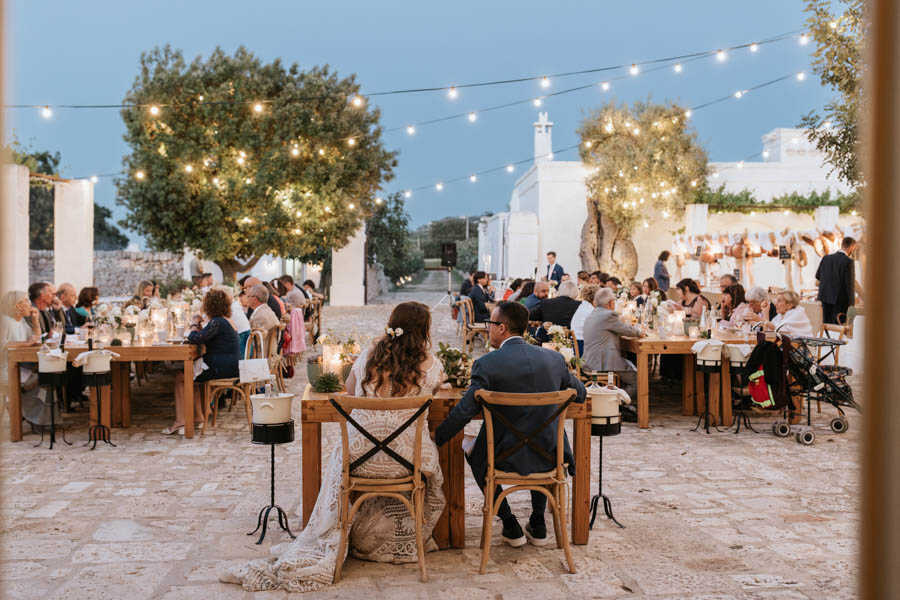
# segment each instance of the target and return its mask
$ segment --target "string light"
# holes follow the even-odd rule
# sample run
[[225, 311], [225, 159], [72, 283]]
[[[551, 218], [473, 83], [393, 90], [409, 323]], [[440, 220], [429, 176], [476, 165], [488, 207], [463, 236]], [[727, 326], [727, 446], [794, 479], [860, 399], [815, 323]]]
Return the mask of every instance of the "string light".
[[406, 127], [406, 131], [408, 135], [413, 135], [416, 133], [416, 129], [413, 125], [409, 125]]
[[358, 95], [357, 95], [353, 97], [351, 102], [353, 106], [358, 108], [363, 106], [364, 105], [364, 101], [362, 97]]
[[375, 203], [378, 205], [380, 205], [383, 203], [383, 199], [380, 197], [376, 197], [375, 199]]
[[723, 62], [726, 61], [727, 57], [727, 53], [722, 49], [721, 49], [716, 52], [716, 58], [719, 62]]
[[536, 107], [540, 107], [542, 104], [542, 99], [540, 98], [535, 98], [533, 101], [533, 105]]
[[155, 105], [151, 105], [148, 110], [149, 110], [150, 115], [154, 116], [158, 116], [161, 112], [159, 107]]
[[469, 176], [469, 180], [472, 184], [473, 183], [477, 182], [477, 176], [474, 174], [473, 174]]
[[684, 116], [686, 119], [690, 119], [692, 115], [692, 111], [689, 109], [685, 111]]
[[548, 77], [544, 76], [541, 80], [540, 84], [542, 88], [549, 88], [550, 86], [550, 81]]
[[249, 185], [250, 184], [252, 184], [253, 180], [252, 178], [248, 177], [246, 178], [245, 179], [245, 183]]
[[219, 184], [219, 179], [218, 177], [214, 177], [212, 180], [213, 185], [218, 186]]
[[455, 86], [451, 86], [447, 91], [447, 95], [449, 99], [454, 100], [458, 97], [458, 91]]
[[587, 148], [591, 148], [592, 144], [593, 143], [589, 140], [588, 140], [584, 142], [584, 146]]
[[837, 29], [838, 25], [837, 21], [832, 21], [829, 23], [829, 27], [833, 30]]
[[796, 74], [796, 79], [801, 82], [805, 80], [806, 76], [805, 72], [801, 71]]
[[677, 73], [681, 73], [683, 69], [683, 68], [681, 63], [676, 63], [673, 67], [674, 72]]
[[351, 137], [347, 139], [347, 144], [352, 147], [355, 146], [356, 142], [355, 138]]
[[734, 93], [734, 97], [737, 99], [743, 98], [742, 97], [744, 93], [742, 90], [739, 90]]
[[629, 73], [633, 76], [635, 76], [639, 74], [640, 70], [637, 64], [632, 64], [629, 70]]
[[318, 151], [318, 153], [320, 156], [324, 156], [325, 152], [326, 151], [322, 148], [321, 147]]
[[53, 112], [51, 108], [48, 106], [44, 106], [41, 110], [41, 116], [45, 119], [49, 119], [53, 116]]
[[193, 171], [193, 167], [191, 164], [187, 164], [184, 168], [185, 172], [188, 173], [192, 173]]
[[744, 163], [744, 161], [740, 161], [739, 163], [738, 161], [737, 168], [739, 169], [743, 169]]
[[409, 198], [412, 196], [412, 191], [410, 190], [406, 190], [404, 193], [404, 197], [408, 199]]
[[435, 185], [436, 190], [438, 191], [442, 191], [444, 187], [443, 183], [439, 182]]
[[750, 52], [754, 53], [758, 52], [759, 48], [759, 45], [756, 43], [752, 43], [749, 48], [750, 50]]
[[296, 146], [291, 149], [291, 155], [295, 157], [299, 156], [300, 152], [300, 149]]
[[601, 83], [601, 87], [603, 91], [609, 91], [610, 89], [610, 83], [607, 81], [605, 81]]
[[350, 210], [354, 210], [355, 208], [355, 204], [351, 202], [351, 203], [348, 204], [348, 207]]
[[506, 170], [509, 174], [510, 173], [514, 172], [515, 168], [516, 167], [512, 164], [510, 164], [506, 166]]
[[768, 150], [763, 150], [762, 155], [763, 158], [766, 159], [768, 158], [770, 154]]
[[469, 122], [475, 122], [477, 119], [477, 114], [474, 112], [469, 112], [468, 114], [468, 118]]
[[244, 156], [239, 156], [236, 160], [237, 164], [242, 166], [245, 164], [245, 160]]
[[200, 94], [202, 95], [198, 95], [198, 100], [199, 102], [203, 102], [204, 100], [204, 95]]

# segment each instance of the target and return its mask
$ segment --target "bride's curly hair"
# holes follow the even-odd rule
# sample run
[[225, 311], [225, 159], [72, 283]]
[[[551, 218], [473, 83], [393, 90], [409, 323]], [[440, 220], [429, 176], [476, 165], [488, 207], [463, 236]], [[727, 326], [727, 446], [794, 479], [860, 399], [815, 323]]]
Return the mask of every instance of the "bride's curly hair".
[[389, 389], [392, 396], [401, 396], [421, 393], [419, 383], [424, 375], [422, 364], [426, 361], [431, 344], [430, 337], [431, 313], [427, 306], [418, 302], [404, 302], [395, 307], [388, 321], [387, 327], [392, 330], [401, 329], [403, 334], [393, 335], [387, 333], [376, 342], [368, 358], [365, 368], [364, 387], [371, 384], [371, 388], [377, 392]]

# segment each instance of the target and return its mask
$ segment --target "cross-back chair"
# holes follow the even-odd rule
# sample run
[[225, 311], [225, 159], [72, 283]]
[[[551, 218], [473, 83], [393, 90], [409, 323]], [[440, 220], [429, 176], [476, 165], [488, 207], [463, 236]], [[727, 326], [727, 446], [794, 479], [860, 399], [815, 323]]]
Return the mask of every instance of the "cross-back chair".
[[[570, 549], [566, 524], [567, 488], [566, 478], [568, 466], [564, 458], [564, 429], [566, 408], [576, 399], [576, 391], [572, 389], [553, 392], [526, 394], [493, 392], [481, 389], [476, 392], [476, 398], [482, 406], [486, 436], [487, 463], [482, 538], [482, 559], [479, 572], [484, 574], [489, 559], [492, 525], [498, 508], [507, 495], [513, 492], [526, 490], [539, 492], [547, 496], [552, 513], [557, 547], [563, 549], [570, 573], [576, 572]], [[551, 470], [525, 475], [497, 470], [496, 465], [526, 446], [556, 465]], [[558, 407], [547, 420], [531, 432], [522, 432], [514, 426], [497, 407], [534, 407], [552, 405]], [[495, 417], [519, 441], [495, 456], [494, 435], [494, 421]], [[555, 457], [532, 440], [557, 419], [556, 428], [557, 440]], [[497, 485], [506, 486], [498, 496], [494, 499], [494, 491]]]
[[[425, 477], [421, 472], [422, 440], [426, 416], [432, 401], [430, 396], [391, 398], [374, 398], [337, 395], [330, 398], [330, 403], [340, 415], [339, 423], [341, 432], [342, 454], [342, 475], [340, 497], [340, 521], [341, 533], [334, 579], [335, 584], [340, 580], [349, 534], [355, 514], [364, 501], [369, 497], [384, 496], [396, 499], [403, 503], [409, 511], [415, 523], [415, 533], [421, 582], [427, 581], [425, 560], [424, 519]], [[398, 411], [415, 410], [414, 414], [392, 433], [383, 439], [378, 439], [355, 420], [351, 414], [354, 409], [370, 411]], [[410, 472], [407, 476], [392, 478], [371, 478], [354, 475], [354, 471], [378, 453], [384, 453]], [[411, 462], [390, 448], [389, 444], [414, 424], [415, 428], [414, 456]], [[372, 443], [373, 447], [355, 460], [351, 461], [348, 424]]]
[[[224, 378], [205, 381], [203, 392], [205, 416], [203, 420], [208, 421], [211, 414], [211, 426], [215, 430], [217, 419], [219, 397], [227, 392], [231, 391], [231, 398], [228, 405], [229, 412], [239, 397], [243, 400], [249, 426], [252, 420], [252, 411], [250, 403], [250, 395], [253, 388], [256, 384], [242, 383], [239, 378]], [[244, 359], [262, 358], [264, 349], [264, 331], [260, 329], [251, 330], [244, 352]]]
[[488, 344], [488, 332], [486, 323], [479, 323], [475, 321], [474, 307], [470, 298], [463, 295], [458, 303], [463, 313], [463, 320], [462, 327], [464, 346], [469, 353], [474, 349], [474, 338], [480, 336], [486, 348]]

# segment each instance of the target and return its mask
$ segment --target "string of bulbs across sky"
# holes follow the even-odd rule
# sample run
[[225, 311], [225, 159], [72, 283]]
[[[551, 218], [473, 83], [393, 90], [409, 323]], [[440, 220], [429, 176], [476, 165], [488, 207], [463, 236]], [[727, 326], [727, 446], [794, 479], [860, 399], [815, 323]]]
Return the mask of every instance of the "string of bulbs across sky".
[[[755, 42], [748, 42], [718, 49], [640, 61], [626, 65], [617, 65], [545, 75], [435, 87], [399, 89], [352, 96], [348, 101], [354, 108], [363, 108], [367, 105], [366, 97], [441, 91], [446, 93], [448, 100], [459, 99], [460, 89], [510, 84], [538, 80], [542, 89], [550, 89], [552, 80], [577, 75], [627, 69], [627, 73], [583, 85], [505, 103], [385, 129], [385, 133], [404, 131], [410, 136], [415, 135], [420, 127], [464, 117], [469, 123], [476, 123], [480, 114], [529, 103], [536, 107], [541, 107], [545, 99], [597, 87], [606, 92], [610, 91], [614, 82], [633, 78], [643, 73], [650, 73], [669, 69], [676, 74], [683, 73], [686, 64], [713, 56], [718, 63], [726, 62], [730, 52], [745, 49], [751, 53], [757, 53], [762, 45], [795, 38], [800, 45], [807, 45], [810, 37], [806, 32], [793, 31]], [[176, 106], [171, 104], [73, 104], [45, 105], [22, 104], [2, 105], [5, 109], [37, 108], [44, 119], [52, 119], [54, 108], [79, 109], [144, 108], [152, 118], [162, 117], [165, 107]], [[412, 192], [428, 189], [442, 191], [446, 184], [467, 180], [476, 183], [479, 176], [503, 170], [509, 173], [515, 172], [515, 166], [533, 160], [529, 158], [496, 167], [478, 170], [468, 175], [403, 190], [404, 197], [411, 198]], [[739, 99], [750, 92], [794, 77], [801, 82], [807, 76], [803, 70], [795, 74], [783, 76], [692, 107], [685, 111], [685, 118], [690, 118], [694, 111], [733, 99]], [[224, 101], [208, 100], [201, 95], [191, 101], [201, 104], [247, 104], [254, 113], [261, 116], [272, 101]], [[367, 133], [357, 133], [341, 139], [349, 148], [354, 148]], [[102, 178], [120, 176], [121, 172], [90, 175], [90, 182], [96, 183]], [[147, 178], [146, 171], [138, 169], [133, 172], [133, 177], [140, 181]], [[244, 152], [240, 152], [236, 161], [239, 166], [244, 166], [249, 160]], [[301, 152], [296, 144], [289, 151], [293, 158], [299, 157]], [[550, 156], [577, 148], [579, 143], [553, 152]], [[189, 164], [184, 167], [185, 173], [190, 174], [195, 171], [194, 165]], [[318, 155], [325, 156], [325, 148], [318, 148]], [[832, 29], [836, 28], [838, 23], [832, 22]], [[245, 183], [252, 183], [251, 177]], [[213, 177], [213, 185], [218, 184]], [[657, 65], [645, 69], [649, 65]]]

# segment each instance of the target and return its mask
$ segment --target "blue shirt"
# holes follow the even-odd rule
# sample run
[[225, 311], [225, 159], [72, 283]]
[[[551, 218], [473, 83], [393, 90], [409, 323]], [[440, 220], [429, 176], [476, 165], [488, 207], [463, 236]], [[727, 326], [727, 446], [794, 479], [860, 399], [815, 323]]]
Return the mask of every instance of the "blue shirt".
[[658, 260], [655, 265], [654, 270], [654, 276], [659, 288], [663, 292], [667, 292], [670, 286], [670, 277], [664, 261]]

